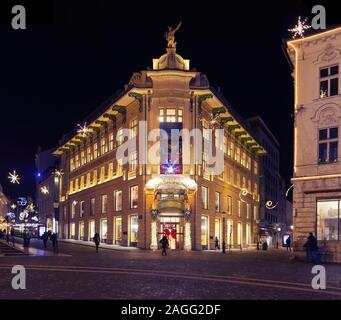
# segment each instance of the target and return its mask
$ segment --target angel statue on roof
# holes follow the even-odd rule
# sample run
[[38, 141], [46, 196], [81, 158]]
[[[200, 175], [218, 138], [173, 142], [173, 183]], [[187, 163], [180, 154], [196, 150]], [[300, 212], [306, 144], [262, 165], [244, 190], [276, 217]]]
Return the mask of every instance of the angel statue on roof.
[[168, 26], [168, 30], [165, 34], [165, 39], [166, 39], [168, 43], [167, 47], [170, 48], [176, 48], [175, 35], [176, 31], [180, 28], [181, 24], [181, 21], [175, 29], [172, 29], [174, 28]]

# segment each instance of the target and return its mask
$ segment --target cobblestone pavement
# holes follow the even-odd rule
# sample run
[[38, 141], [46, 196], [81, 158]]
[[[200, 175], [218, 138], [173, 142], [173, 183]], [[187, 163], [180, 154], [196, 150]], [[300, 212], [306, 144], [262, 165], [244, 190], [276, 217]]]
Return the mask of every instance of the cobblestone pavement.
[[[234, 252], [225, 254], [213, 252], [185, 252], [173, 251], [163, 258], [158, 250], [154, 252], [145, 250], [121, 251], [102, 249], [97, 255], [94, 248], [65, 243], [59, 243], [59, 250], [65, 256], [30, 256], [0, 257], [0, 299], [329, 299], [341, 299], [341, 265], [325, 264], [327, 276], [327, 290], [312, 290], [311, 281], [314, 276], [311, 272], [313, 264], [289, 259], [287, 252], [280, 250]], [[11, 286], [11, 269], [13, 265], [22, 265], [26, 267], [27, 283], [27, 290], [14, 290]], [[42, 250], [42, 243], [35, 239], [31, 245]], [[50, 242], [47, 250], [51, 250]]]

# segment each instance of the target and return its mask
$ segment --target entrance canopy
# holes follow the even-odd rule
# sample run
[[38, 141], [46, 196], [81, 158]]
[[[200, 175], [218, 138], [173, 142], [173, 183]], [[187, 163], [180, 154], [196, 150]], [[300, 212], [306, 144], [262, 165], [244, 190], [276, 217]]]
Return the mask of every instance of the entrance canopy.
[[167, 190], [171, 189], [180, 190], [184, 190], [188, 193], [192, 193], [196, 192], [197, 188], [197, 183], [192, 179], [188, 176], [182, 175], [171, 174], [169, 175], [161, 175], [155, 176], [150, 180], [146, 183], [146, 189], [151, 190], [157, 191], [162, 190]]

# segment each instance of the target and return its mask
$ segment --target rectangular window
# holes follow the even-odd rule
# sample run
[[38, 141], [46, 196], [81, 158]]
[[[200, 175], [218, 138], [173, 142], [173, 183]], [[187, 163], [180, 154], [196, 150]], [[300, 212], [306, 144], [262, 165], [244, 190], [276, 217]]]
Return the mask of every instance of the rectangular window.
[[79, 211], [80, 213], [80, 217], [84, 217], [85, 208], [85, 204], [84, 201], [80, 201]]
[[101, 213], [107, 213], [107, 195], [102, 195], [101, 198]]
[[124, 141], [123, 132], [123, 128], [119, 128], [117, 132], [117, 137], [116, 137], [118, 145], [121, 145]]
[[94, 151], [93, 153], [93, 157], [95, 160], [98, 156], [98, 144], [96, 143], [94, 143], [93, 147]]
[[159, 121], [162, 122], [182, 122], [183, 120], [183, 111], [182, 109], [168, 108], [166, 109], [159, 109]]
[[219, 192], [215, 192], [215, 210], [216, 212], [220, 212], [220, 194]]
[[202, 204], [202, 208], [204, 209], [208, 209], [208, 188], [203, 186], [201, 186], [201, 192]]
[[340, 215], [340, 209], [341, 201], [337, 200], [317, 200], [317, 240], [341, 240], [340, 220], [341, 216]]
[[115, 217], [114, 220], [114, 232], [115, 232], [114, 236], [115, 244], [120, 244], [120, 243], [122, 239], [122, 218], [120, 217]]
[[231, 220], [227, 220], [227, 243], [230, 247], [233, 243], [233, 221]]
[[255, 222], [256, 221], [258, 220], [258, 208], [255, 204], [254, 209], [254, 218], [253, 216]]
[[76, 206], [77, 202], [75, 201], [74, 200], [71, 204], [71, 218], [73, 219], [75, 217], [76, 211]]
[[87, 162], [90, 162], [92, 159], [91, 149], [89, 146], [87, 149], [87, 157], [86, 155], [87, 159]]
[[130, 246], [136, 246], [138, 242], [138, 217], [137, 215], [133, 215], [131, 216], [130, 217]]
[[122, 192], [121, 190], [117, 190], [114, 192], [115, 202], [115, 211], [121, 211], [122, 209]]
[[320, 69], [320, 98], [325, 98], [325, 97], [338, 95], [338, 87], [339, 69], [338, 65], [334, 65], [334, 66], [327, 67]]
[[240, 222], [238, 222], [237, 229], [237, 243], [238, 245], [242, 245], [242, 223]]
[[96, 221], [92, 220], [90, 221], [89, 222], [89, 228], [88, 232], [89, 236], [89, 241], [93, 241], [93, 240], [95, 233], [95, 222]]
[[227, 198], [227, 213], [228, 215], [232, 215], [232, 198], [233, 197], [229, 196]]
[[130, 155], [129, 171], [136, 171], [138, 162], [138, 158], [137, 151], [133, 152]]
[[114, 133], [110, 133], [109, 138], [109, 149], [110, 151], [114, 149]]
[[321, 163], [327, 163], [334, 162], [338, 161], [338, 127], [335, 127], [331, 128], [319, 129], [319, 133], [318, 136], [319, 140], [318, 151], [318, 157], [319, 155], [318, 162]]
[[101, 140], [101, 155], [105, 154], [107, 151], [106, 139], [103, 137]]
[[79, 240], [84, 240], [84, 222], [82, 221], [83, 222], [79, 222]]
[[95, 213], [95, 198], [91, 198], [90, 201], [90, 216], [93, 216]]
[[249, 219], [250, 219], [250, 208], [251, 208], [250, 204], [247, 203], [246, 206], [247, 210], [247, 214], [246, 218]]
[[134, 186], [130, 187], [130, 208], [134, 209], [138, 207], [138, 186]]
[[138, 121], [139, 120], [135, 119], [131, 121], [130, 126], [131, 131], [130, 132], [130, 138], [133, 138], [137, 136], [138, 128]]
[[107, 241], [107, 219], [102, 219], [101, 221], [100, 236], [101, 242], [102, 242], [106, 243]]
[[202, 216], [201, 219], [201, 245], [207, 248], [208, 244], [208, 217], [204, 216]]
[[241, 202], [242, 201], [238, 200], [238, 217], [241, 217]]

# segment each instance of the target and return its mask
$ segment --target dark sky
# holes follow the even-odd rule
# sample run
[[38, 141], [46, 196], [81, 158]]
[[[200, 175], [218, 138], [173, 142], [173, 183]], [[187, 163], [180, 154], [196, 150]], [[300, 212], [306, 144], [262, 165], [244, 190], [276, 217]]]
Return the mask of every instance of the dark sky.
[[[289, 115], [293, 112], [293, 82], [290, 68], [282, 50], [282, 39], [289, 36], [287, 29], [295, 24], [299, 15], [311, 18], [312, 4], [304, 1], [283, 2], [237, 1], [181, 1], [95, 1], [56, 1], [44, 14], [43, 7], [27, 6], [27, 30], [14, 31], [10, 27], [10, 20], [2, 19], [0, 26], [0, 118], [0, 182], [10, 196], [34, 195], [34, 155], [39, 145], [45, 149], [55, 146], [63, 134], [74, 130], [77, 123], [128, 81], [132, 73], [152, 65], [152, 59], [164, 54], [166, 43], [163, 37], [168, 25], [175, 26], [181, 19], [182, 27], [176, 35], [178, 53], [191, 60], [191, 66], [207, 75], [212, 86], [221, 88], [226, 98], [244, 118], [258, 114], [262, 117], [281, 144], [281, 172], [288, 184], [292, 173], [293, 118]], [[7, 176], [14, 168], [18, 171], [22, 180], [20, 185], [9, 185]], [[340, 23], [331, 19], [337, 9], [329, 4], [327, 8], [327, 24]]]

